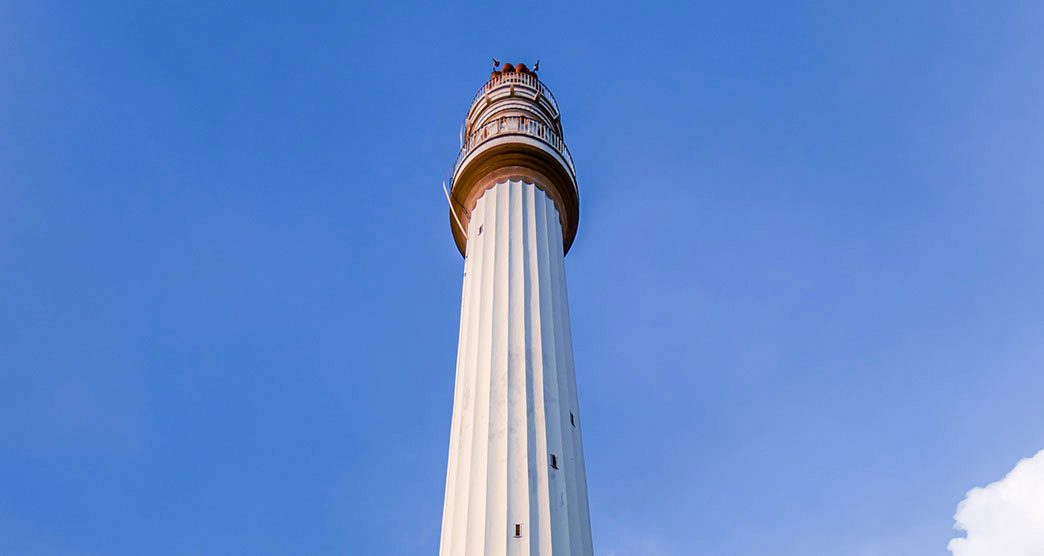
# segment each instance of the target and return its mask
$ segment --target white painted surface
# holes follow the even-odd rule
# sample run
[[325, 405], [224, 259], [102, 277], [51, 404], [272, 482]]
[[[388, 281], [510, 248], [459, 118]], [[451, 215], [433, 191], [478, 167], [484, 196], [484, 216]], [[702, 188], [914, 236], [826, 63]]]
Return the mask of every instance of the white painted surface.
[[[474, 209], [468, 231], [456, 381], [440, 556], [589, 556], [593, 554], [567, 302], [561, 225], [553, 201], [532, 184], [509, 180], [487, 190]], [[557, 457], [558, 469], [551, 468], [551, 453]], [[515, 537], [515, 524], [521, 524], [521, 537]]]

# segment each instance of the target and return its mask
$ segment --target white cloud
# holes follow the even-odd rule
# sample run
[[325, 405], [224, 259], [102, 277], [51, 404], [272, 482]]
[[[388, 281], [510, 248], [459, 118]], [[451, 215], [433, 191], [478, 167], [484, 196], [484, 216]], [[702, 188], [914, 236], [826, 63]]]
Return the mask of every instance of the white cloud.
[[956, 522], [955, 529], [966, 531], [966, 537], [951, 540], [947, 546], [954, 556], [1044, 556], [1044, 449], [1032, 457], [1021, 460], [1004, 478], [985, 487], [971, 489], [958, 506], [954, 518]]

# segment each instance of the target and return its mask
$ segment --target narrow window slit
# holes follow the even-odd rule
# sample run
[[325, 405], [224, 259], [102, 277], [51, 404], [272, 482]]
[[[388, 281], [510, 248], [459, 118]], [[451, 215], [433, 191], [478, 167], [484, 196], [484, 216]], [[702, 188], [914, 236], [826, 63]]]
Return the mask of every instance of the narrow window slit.
[[514, 526], [514, 535], [516, 538], [520, 538], [522, 536], [521, 531], [521, 524], [517, 523]]
[[575, 417], [573, 413], [571, 411], [570, 414], [570, 422], [573, 427], [577, 426], [576, 425], [575, 421]]
[[550, 464], [552, 468], [557, 469], [558, 469], [558, 462], [557, 457], [555, 454], [551, 454], [550, 457]]

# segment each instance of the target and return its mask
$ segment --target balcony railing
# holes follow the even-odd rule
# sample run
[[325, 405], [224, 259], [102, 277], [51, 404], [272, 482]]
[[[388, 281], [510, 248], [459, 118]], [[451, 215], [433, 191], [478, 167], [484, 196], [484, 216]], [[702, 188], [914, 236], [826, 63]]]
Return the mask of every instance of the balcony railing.
[[525, 116], [505, 116], [491, 120], [480, 127], [468, 136], [460, 150], [454, 164], [454, 174], [464, 159], [478, 147], [486, 141], [495, 137], [507, 135], [523, 135], [537, 138], [550, 146], [558, 152], [567, 163], [570, 173], [575, 176], [575, 170], [572, 158], [566, 145], [559, 135], [551, 128], [538, 120]]
[[501, 86], [506, 85], [515, 84], [529, 87], [540, 92], [541, 96], [545, 97], [553, 109], [556, 117], [559, 112], [557, 102], [550, 90], [543, 84], [535, 74], [531, 73], [499, 73], [478, 89], [471, 102], [469, 109], [482, 97], [489, 92]]

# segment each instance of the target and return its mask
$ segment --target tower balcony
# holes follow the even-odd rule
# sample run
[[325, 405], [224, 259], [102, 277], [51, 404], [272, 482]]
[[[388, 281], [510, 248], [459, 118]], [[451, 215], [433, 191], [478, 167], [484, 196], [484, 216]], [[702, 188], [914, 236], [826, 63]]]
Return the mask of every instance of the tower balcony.
[[468, 116], [468, 122], [472, 122], [486, 108], [503, 99], [515, 96], [526, 98], [540, 105], [557, 125], [560, 115], [558, 105], [552, 93], [539, 79], [536, 74], [527, 71], [506, 73], [494, 72], [489, 81], [479, 88], [472, 100]]
[[559, 134], [551, 127], [536, 118], [524, 115], [510, 115], [495, 118], [487, 121], [468, 135], [457, 156], [454, 166], [454, 178], [469, 156], [491, 141], [497, 144], [520, 140], [516, 136], [536, 139], [544, 145], [553, 149], [560, 159], [559, 162], [566, 166], [575, 180], [575, 167], [570, 153], [566, 144]]
[[564, 140], [558, 105], [553, 95], [535, 74], [521, 65], [506, 64], [503, 70], [494, 73], [474, 96], [461, 132], [461, 146], [454, 163], [450, 180], [451, 228], [457, 245], [462, 254], [466, 253], [466, 229], [477, 200], [486, 190], [503, 181], [516, 178], [535, 185], [553, 200], [561, 221], [565, 251], [569, 248], [575, 236], [579, 215], [579, 195], [573, 159]]

